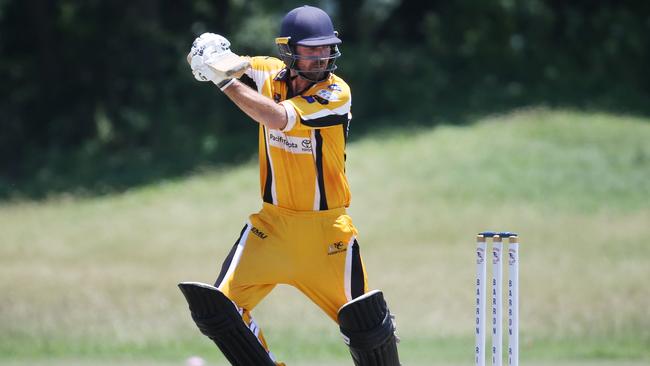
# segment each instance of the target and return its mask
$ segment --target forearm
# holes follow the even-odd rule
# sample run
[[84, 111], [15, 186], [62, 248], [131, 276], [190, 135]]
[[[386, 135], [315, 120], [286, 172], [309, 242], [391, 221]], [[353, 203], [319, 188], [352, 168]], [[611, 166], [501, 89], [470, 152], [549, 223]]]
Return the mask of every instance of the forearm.
[[283, 129], [287, 124], [288, 120], [285, 108], [281, 105], [276, 103], [268, 97], [264, 96], [237, 80], [236, 80], [223, 91], [239, 108], [255, 121], [266, 126], [271, 129]]

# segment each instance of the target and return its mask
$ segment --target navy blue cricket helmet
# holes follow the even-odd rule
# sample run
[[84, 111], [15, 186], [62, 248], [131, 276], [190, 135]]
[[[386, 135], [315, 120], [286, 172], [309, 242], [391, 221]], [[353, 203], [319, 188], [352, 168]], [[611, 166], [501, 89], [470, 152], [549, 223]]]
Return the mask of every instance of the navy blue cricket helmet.
[[[280, 56], [289, 69], [294, 70], [302, 77], [313, 82], [324, 80], [336, 67], [335, 63], [337, 58], [341, 56], [338, 46], [341, 42], [329, 16], [326, 12], [316, 7], [306, 5], [294, 9], [287, 13], [281, 23], [280, 35], [275, 39], [278, 47]], [[315, 47], [330, 46], [330, 53], [327, 57], [297, 55], [296, 46]], [[312, 60], [321, 61], [325, 66], [316, 73], [312, 70], [300, 70], [297, 64], [298, 60]], [[317, 74], [317, 80], [313, 77]]]

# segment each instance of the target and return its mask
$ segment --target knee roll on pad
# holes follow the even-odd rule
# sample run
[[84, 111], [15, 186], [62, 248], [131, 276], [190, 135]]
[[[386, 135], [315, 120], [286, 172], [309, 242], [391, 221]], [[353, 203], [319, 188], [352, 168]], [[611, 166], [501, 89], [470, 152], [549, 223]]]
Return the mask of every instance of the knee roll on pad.
[[192, 282], [183, 282], [178, 285], [189, 305], [192, 318], [202, 333], [210, 338], [219, 348], [232, 365], [241, 366], [275, 366], [275, 363], [250, 329], [246, 326], [233, 302], [215, 287], [207, 284]]
[[356, 366], [400, 366], [397, 348], [397, 339], [395, 335], [395, 327], [390, 312], [380, 290], [374, 290], [347, 303], [338, 311], [338, 318], [341, 332], [346, 342], [350, 348], [350, 352]]

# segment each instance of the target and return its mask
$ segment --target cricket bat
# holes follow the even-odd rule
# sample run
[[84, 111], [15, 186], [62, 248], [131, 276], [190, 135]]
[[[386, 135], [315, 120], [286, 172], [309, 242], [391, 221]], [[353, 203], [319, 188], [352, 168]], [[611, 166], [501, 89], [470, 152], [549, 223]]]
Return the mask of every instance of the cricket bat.
[[225, 55], [215, 60], [206, 63], [213, 71], [224, 78], [240, 78], [250, 66], [250, 57], [240, 56], [230, 52]]

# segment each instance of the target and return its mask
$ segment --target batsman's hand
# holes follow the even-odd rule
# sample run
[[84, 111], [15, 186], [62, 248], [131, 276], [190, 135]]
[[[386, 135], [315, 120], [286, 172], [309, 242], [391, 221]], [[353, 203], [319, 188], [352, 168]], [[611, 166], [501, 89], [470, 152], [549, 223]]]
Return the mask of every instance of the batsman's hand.
[[230, 48], [230, 42], [224, 37], [220, 35], [212, 33], [204, 33], [196, 38], [187, 57], [187, 60], [191, 67], [194, 77], [199, 81], [211, 81], [217, 85], [229, 77], [216, 72], [207, 65], [210, 63], [214, 63], [221, 58], [232, 56], [233, 54]]

